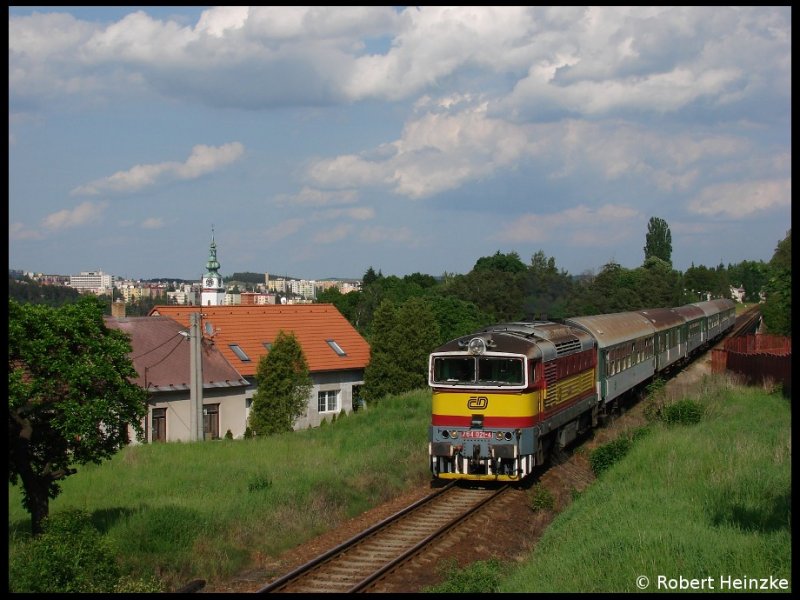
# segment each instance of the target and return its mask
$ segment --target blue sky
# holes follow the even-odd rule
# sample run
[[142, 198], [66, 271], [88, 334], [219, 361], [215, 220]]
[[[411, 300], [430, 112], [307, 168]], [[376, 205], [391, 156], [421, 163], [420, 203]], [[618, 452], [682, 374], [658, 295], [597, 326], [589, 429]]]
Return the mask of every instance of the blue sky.
[[66, 275], [95, 269], [121, 276], [199, 278], [205, 267], [213, 224], [223, 276], [248, 270], [313, 279], [362, 276], [370, 266], [386, 275], [467, 273], [479, 257], [515, 251], [526, 264], [539, 249], [570, 273], [598, 272], [610, 260], [630, 269], [641, 265], [649, 218], [664, 218], [671, 229], [675, 269], [769, 259], [791, 226], [790, 125], [791, 9], [787, 7], [499, 7], [10, 7], [9, 12], [9, 268]]

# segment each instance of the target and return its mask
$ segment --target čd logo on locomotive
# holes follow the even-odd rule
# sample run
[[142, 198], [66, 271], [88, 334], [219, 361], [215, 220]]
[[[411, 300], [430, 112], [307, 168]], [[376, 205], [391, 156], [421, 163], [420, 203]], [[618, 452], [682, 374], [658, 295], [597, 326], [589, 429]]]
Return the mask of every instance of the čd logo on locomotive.
[[488, 408], [488, 397], [484, 396], [471, 396], [467, 403], [467, 408], [474, 410], [482, 410]]

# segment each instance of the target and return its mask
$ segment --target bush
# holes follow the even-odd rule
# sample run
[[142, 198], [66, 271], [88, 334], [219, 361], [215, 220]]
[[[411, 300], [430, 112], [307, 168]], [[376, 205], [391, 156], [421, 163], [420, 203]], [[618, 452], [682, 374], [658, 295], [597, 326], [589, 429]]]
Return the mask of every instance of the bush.
[[498, 592], [500, 583], [504, 575], [503, 565], [496, 559], [491, 559], [487, 561], [477, 561], [464, 568], [459, 570], [455, 560], [448, 561], [443, 569], [446, 579], [443, 583], [427, 588], [423, 591], [437, 593], [491, 593]]
[[230, 429], [228, 429], [224, 437], [227, 440], [231, 440], [233, 439], [233, 435]]
[[547, 488], [540, 484], [535, 486], [531, 495], [530, 505], [533, 511], [537, 512], [541, 510], [553, 510], [555, 507], [555, 499], [551, 491]]
[[88, 512], [72, 510], [44, 519], [42, 534], [23, 544], [10, 559], [9, 589], [13, 592], [52, 593], [77, 592], [89, 593], [114, 591], [121, 576], [115, 557], [106, 541], [91, 523]]
[[632, 445], [632, 440], [625, 436], [622, 436], [607, 444], [600, 446], [591, 452], [589, 456], [589, 460], [591, 468], [595, 475], [598, 476], [627, 454]]
[[646, 397], [643, 414], [648, 422], [652, 422], [659, 419], [666, 401], [666, 384], [664, 380], [656, 377], [646, 388]]
[[244, 439], [252, 439], [253, 437], [253, 432], [252, 430], [248, 425], [245, 430], [243, 435]]
[[255, 476], [248, 484], [248, 491], [252, 492], [262, 490], [269, 489], [272, 485], [272, 481], [270, 477], [264, 476]]
[[705, 410], [702, 404], [694, 400], [688, 399], [684, 399], [667, 405], [662, 408], [660, 417], [667, 425], [684, 424], [695, 424], [701, 421], [704, 414]]

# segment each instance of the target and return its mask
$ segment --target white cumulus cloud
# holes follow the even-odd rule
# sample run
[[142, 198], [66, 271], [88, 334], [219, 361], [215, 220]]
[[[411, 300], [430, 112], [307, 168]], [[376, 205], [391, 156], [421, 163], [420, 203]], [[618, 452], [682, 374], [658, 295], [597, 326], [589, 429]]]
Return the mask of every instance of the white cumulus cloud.
[[696, 214], [737, 219], [777, 208], [789, 208], [791, 204], [791, 181], [786, 179], [758, 180], [719, 184], [706, 187], [688, 203], [688, 209]]
[[238, 142], [231, 142], [218, 147], [203, 145], [194, 146], [190, 155], [185, 162], [166, 162], [153, 164], [137, 165], [125, 171], [120, 171], [109, 176], [77, 187], [71, 191], [71, 195], [97, 195], [103, 193], [116, 193], [133, 192], [166, 181], [194, 179], [222, 168], [239, 159], [244, 154], [244, 146]]
[[87, 201], [80, 204], [72, 209], [64, 209], [48, 215], [42, 221], [42, 226], [51, 231], [81, 226], [97, 220], [108, 206], [107, 202], [92, 203]]

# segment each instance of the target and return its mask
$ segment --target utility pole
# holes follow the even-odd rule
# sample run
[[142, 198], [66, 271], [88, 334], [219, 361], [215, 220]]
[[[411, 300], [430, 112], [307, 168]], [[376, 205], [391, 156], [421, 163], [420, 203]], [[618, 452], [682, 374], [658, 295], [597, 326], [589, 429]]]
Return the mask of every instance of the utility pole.
[[203, 413], [203, 385], [202, 362], [202, 347], [201, 312], [190, 312], [190, 329], [189, 336], [191, 345], [190, 350], [190, 417], [189, 421], [190, 429], [189, 441], [200, 441], [204, 440]]

